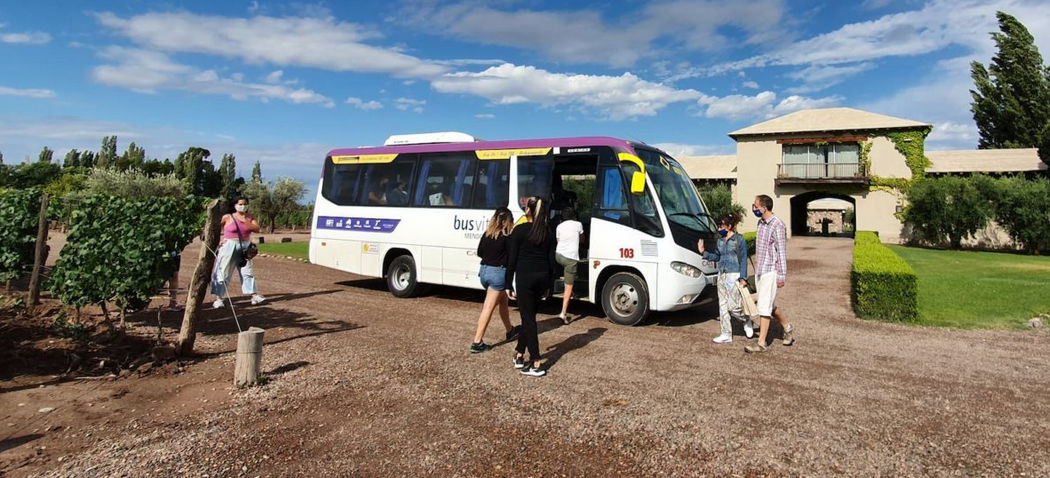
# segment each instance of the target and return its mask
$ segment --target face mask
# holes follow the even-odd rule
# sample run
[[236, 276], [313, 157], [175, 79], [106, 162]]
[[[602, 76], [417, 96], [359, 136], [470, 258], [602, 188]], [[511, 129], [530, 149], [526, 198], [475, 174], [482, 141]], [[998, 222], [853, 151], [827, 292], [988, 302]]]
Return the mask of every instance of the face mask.
[[718, 233], [721, 237], [726, 237], [728, 232], [726, 229], [720, 229], [719, 228]]
[[757, 217], [761, 218], [763, 216], [762, 212], [758, 209], [752, 209], [753, 214]]
[[238, 212], [244, 213], [246, 211], [247, 207], [246, 205], [237, 204], [236, 206], [235, 204], [235, 210]]

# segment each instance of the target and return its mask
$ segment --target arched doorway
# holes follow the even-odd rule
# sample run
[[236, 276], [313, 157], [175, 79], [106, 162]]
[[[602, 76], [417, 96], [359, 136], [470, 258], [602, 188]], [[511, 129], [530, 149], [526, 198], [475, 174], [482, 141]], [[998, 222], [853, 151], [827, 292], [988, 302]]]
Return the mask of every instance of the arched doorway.
[[795, 195], [791, 200], [791, 223], [792, 235], [807, 236], [853, 237], [856, 227], [855, 199], [847, 195], [816, 191]]

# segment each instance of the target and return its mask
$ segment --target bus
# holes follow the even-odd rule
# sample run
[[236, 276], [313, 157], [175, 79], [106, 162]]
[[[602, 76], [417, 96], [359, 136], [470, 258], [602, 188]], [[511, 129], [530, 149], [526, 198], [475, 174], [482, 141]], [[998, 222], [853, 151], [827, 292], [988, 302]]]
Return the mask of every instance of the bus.
[[[581, 137], [501, 141], [483, 141], [463, 133], [450, 132], [391, 136], [383, 146], [331, 150], [326, 156], [316, 198], [309, 251], [311, 263], [365, 276], [384, 278], [391, 293], [400, 299], [418, 295], [425, 283], [481, 289], [476, 247], [496, 207], [507, 207], [520, 219], [526, 199], [535, 195], [549, 200], [552, 228], [560, 221], [560, 211], [567, 205], [574, 205], [586, 233], [575, 287], [579, 299], [600, 305], [611, 322], [635, 326], [652, 311], [672, 311], [692, 307], [715, 290], [717, 269], [696, 251], [699, 239], [711, 250], [717, 229], [703, 201], [680, 164], [668, 154], [647, 144], [608, 137]], [[551, 284], [556, 297], [564, 284]]]

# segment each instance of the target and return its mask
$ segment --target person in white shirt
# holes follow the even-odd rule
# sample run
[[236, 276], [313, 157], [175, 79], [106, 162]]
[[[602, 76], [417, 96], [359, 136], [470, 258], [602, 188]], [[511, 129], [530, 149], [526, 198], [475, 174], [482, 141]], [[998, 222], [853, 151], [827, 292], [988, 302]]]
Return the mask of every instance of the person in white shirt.
[[564, 324], [568, 324], [567, 308], [571, 299], [573, 287], [576, 277], [577, 266], [579, 259], [580, 240], [584, 232], [582, 224], [576, 220], [575, 210], [571, 207], [565, 207], [561, 212], [563, 220], [556, 228], [557, 245], [556, 250], [556, 262], [564, 268], [564, 284], [565, 288], [562, 309], [559, 315]]

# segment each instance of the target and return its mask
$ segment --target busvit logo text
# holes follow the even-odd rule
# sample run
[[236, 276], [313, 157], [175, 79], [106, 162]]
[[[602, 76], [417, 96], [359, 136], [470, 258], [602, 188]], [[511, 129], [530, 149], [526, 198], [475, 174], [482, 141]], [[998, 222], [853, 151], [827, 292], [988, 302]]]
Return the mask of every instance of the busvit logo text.
[[454, 217], [453, 226], [454, 230], [471, 232], [469, 231], [483, 231], [487, 226], [489, 218], [485, 216], [473, 219], [463, 218], [459, 218], [458, 215]]

